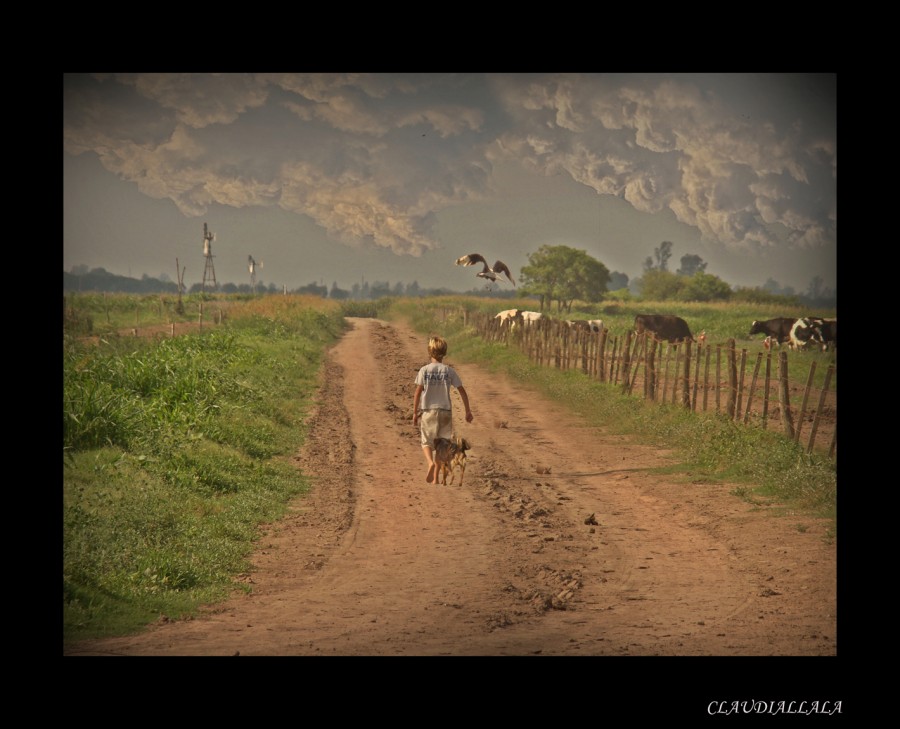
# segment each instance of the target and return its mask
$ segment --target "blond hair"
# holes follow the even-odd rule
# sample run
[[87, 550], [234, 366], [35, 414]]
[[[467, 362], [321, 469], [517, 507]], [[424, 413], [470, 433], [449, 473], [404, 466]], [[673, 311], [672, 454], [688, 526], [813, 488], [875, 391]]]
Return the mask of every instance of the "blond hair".
[[447, 354], [447, 342], [441, 337], [436, 335], [429, 338], [428, 351], [429, 355], [435, 359], [440, 360]]

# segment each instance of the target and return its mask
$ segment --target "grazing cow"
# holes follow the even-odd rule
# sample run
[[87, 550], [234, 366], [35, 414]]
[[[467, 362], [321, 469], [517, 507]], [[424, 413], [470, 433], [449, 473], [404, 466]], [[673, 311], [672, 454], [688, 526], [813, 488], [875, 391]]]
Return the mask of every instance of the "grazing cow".
[[591, 329], [590, 323], [586, 320], [566, 320], [566, 323], [569, 327], [571, 329], [590, 331]]
[[593, 333], [599, 333], [603, 328], [603, 324], [602, 320], [597, 319], [595, 320], [566, 320], [567, 325], [572, 329], [584, 330]]
[[769, 336], [779, 344], [791, 341], [790, 334], [792, 328], [797, 320], [796, 318], [780, 317], [762, 321], [753, 321], [748, 337], [758, 333]]
[[824, 351], [828, 349], [829, 344], [836, 346], [836, 319], [827, 320], [819, 317], [805, 317], [797, 320], [791, 330], [790, 335], [792, 346], [798, 349], [806, 349], [812, 342]]
[[530, 325], [535, 324], [541, 320], [543, 316], [541, 312], [525, 311], [520, 312], [522, 319], [525, 324]]
[[493, 317], [498, 320], [501, 327], [505, 325], [510, 326], [513, 324], [519, 312], [518, 308], [502, 311]]
[[837, 318], [833, 319], [823, 319], [823, 323], [821, 331], [824, 344], [827, 350], [831, 344], [835, 349], [837, 343], [836, 332]]
[[684, 341], [695, 341], [685, 320], [673, 315], [635, 315], [635, 329], [639, 334], [645, 331], [651, 332], [659, 339], [672, 343]]

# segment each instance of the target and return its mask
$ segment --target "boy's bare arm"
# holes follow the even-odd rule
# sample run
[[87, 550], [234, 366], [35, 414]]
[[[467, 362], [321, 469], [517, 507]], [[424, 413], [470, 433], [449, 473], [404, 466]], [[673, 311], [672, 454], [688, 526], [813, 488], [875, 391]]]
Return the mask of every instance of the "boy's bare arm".
[[466, 412], [465, 417], [467, 422], [472, 422], [473, 418], [473, 414], [471, 410], [467, 393], [464, 387], [458, 387], [457, 390], [463, 403]]
[[419, 415], [419, 404], [422, 393], [424, 389], [422, 385], [417, 385], [414, 395], [414, 406], [413, 425], [417, 424]]

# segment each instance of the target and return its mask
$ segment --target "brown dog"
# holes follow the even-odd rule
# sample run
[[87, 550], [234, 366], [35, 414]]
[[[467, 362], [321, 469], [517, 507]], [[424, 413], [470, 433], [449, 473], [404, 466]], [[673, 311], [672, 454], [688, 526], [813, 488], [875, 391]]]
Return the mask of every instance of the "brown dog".
[[458, 467], [460, 471], [460, 486], [462, 485], [466, 464], [466, 453], [471, 447], [468, 441], [461, 437], [457, 437], [452, 440], [444, 438], [435, 439], [434, 460], [436, 465], [435, 484], [440, 483], [447, 485], [447, 477], [449, 473], [451, 485], [455, 477], [455, 471]]

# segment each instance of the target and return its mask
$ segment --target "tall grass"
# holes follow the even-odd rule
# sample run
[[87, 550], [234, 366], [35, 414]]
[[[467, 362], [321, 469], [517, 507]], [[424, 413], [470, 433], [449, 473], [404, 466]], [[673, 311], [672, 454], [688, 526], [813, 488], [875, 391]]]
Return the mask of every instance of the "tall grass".
[[306, 413], [316, 389], [323, 351], [344, 329], [340, 307], [313, 297], [269, 297], [237, 304], [225, 325], [207, 333], [160, 341], [110, 338], [94, 345], [67, 338], [64, 348], [63, 605], [64, 641], [135, 631], [159, 616], [192, 616], [202, 604], [221, 599], [237, 586], [233, 578], [244, 570], [261, 522], [279, 518], [291, 498], [303, 492], [309, 484], [289, 458], [303, 441]]

